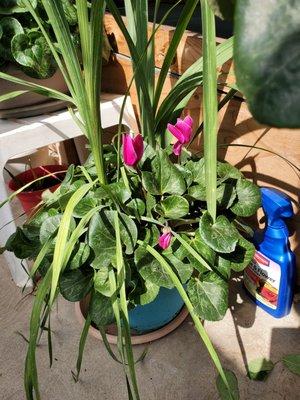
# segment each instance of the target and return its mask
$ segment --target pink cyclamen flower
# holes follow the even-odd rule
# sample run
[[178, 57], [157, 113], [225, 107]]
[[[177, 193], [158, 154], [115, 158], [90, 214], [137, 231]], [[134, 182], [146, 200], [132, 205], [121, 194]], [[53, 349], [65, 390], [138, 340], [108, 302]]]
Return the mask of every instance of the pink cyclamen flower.
[[133, 137], [129, 134], [124, 134], [122, 138], [123, 148], [123, 160], [126, 165], [136, 167], [137, 163], [140, 161], [143, 155], [144, 150], [144, 146], [143, 139], [141, 134], [139, 134], [134, 137]]
[[193, 121], [192, 117], [188, 116], [186, 116], [183, 120], [179, 118], [177, 119], [177, 123], [174, 125], [168, 123], [167, 128], [173, 136], [175, 136], [177, 140], [173, 147], [173, 153], [178, 156], [181, 154], [182, 146], [187, 143], [191, 140], [192, 132]]
[[164, 250], [168, 248], [170, 244], [172, 237], [172, 236], [171, 232], [164, 232], [159, 238], [159, 242], [158, 242], [160, 247]]

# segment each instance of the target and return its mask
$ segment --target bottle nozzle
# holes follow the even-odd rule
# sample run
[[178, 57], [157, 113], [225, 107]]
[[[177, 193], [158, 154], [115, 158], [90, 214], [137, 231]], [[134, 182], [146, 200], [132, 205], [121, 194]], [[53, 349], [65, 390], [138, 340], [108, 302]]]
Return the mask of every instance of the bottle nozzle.
[[272, 188], [261, 188], [262, 200], [262, 206], [267, 217], [267, 222], [269, 227], [278, 228], [285, 227], [285, 222], [284, 224], [283, 218], [291, 218], [294, 214], [291, 199], [287, 195], [280, 191], [276, 189]]

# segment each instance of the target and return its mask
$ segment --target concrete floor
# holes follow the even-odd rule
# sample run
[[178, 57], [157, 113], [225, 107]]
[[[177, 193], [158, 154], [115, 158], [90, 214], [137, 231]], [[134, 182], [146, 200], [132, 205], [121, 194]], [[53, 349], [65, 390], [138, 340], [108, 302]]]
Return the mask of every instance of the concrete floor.
[[[224, 366], [234, 371], [238, 377], [241, 400], [265, 400], [300, 399], [300, 378], [285, 369], [282, 363], [278, 363], [268, 380], [264, 382], [252, 382], [246, 377], [245, 362], [263, 356], [277, 362], [283, 355], [300, 352], [300, 309], [298, 304], [289, 316], [281, 320], [273, 319], [245, 299], [240, 283], [234, 282], [231, 302], [233, 314], [229, 311], [223, 321], [216, 323], [205, 323], [207, 329], [218, 351]], [[72, 379], [71, 372], [75, 365], [80, 328], [75, 316], [74, 305], [60, 299], [57, 312], [53, 312], [52, 323], [55, 361], [50, 371], [46, 342], [44, 338], [38, 350], [39, 381], [43, 400], [126, 400], [126, 388], [121, 368], [108, 356], [102, 343], [90, 336], [86, 347], [81, 378], [76, 385]], [[137, 369], [142, 400], [217, 400], [218, 396], [215, 386], [215, 371], [205, 349], [197, 335], [190, 320], [188, 318], [183, 325], [170, 335], [150, 345], [147, 356]], [[14, 285], [2, 257], [0, 263], [0, 400], [25, 400], [23, 389], [23, 367], [27, 344], [17, 332], [28, 335], [29, 317], [33, 299], [31, 295], [24, 299], [19, 288]], [[144, 348], [140, 346], [134, 349], [138, 355]], [[243, 300], [237, 293], [242, 293]]]

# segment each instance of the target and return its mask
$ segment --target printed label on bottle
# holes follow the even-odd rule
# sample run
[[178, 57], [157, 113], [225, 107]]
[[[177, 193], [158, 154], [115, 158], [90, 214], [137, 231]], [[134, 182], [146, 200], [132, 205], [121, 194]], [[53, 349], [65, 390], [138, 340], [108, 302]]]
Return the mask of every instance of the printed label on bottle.
[[250, 293], [258, 300], [262, 303], [269, 307], [273, 309], [277, 308], [279, 289], [280, 280], [281, 276], [281, 272], [280, 265], [271, 260], [259, 252], [257, 250], [254, 257], [249, 266], [245, 269], [244, 276], [244, 282], [245, 286]]

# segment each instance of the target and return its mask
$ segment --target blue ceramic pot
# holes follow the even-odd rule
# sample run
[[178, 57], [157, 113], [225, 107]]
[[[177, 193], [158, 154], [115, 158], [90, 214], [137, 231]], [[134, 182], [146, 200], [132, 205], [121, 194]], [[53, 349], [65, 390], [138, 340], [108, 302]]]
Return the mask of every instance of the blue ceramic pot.
[[178, 292], [175, 288], [172, 289], [160, 288], [159, 293], [153, 302], [145, 305], [139, 305], [129, 311], [129, 319], [131, 328], [139, 333], [146, 333], [150, 331], [156, 330], [162, 327], [174, 319], [181, 310], [184, 304], [184, 303]]

